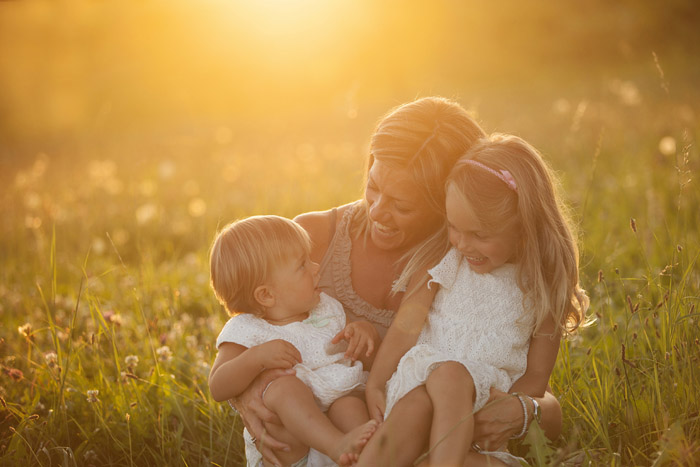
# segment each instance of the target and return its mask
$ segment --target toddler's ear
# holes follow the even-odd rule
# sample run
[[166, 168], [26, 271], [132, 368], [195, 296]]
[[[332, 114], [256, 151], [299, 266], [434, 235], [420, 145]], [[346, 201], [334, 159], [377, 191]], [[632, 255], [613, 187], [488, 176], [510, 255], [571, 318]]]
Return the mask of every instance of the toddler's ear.
[[275, 303], [275, 299], [268, 285], [259, 285], [254, 291], [254, 297], [257, 302], [262, 306], [266, 308], [272, 307]]

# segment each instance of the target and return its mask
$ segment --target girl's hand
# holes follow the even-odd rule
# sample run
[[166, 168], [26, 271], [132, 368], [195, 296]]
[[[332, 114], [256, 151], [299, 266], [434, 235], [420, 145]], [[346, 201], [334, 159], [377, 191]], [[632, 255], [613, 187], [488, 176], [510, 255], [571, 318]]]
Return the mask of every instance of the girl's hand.
[[354, 361], [362, 357], [370, 357], [373, 353], [379, 342], [379, 334], [372, 324], [366, 321], [356, 321], [350, 323], [332, 339], [331, 343], [336, 344], [343, 340], [348, 341], [348, 347], [344, 356]]
[[276, 339], [251, 348], [255, 353], [262, 370], [278, 368], [286, 369], [291, 368], [302, 361], [300, 353], [294, 345], [282, 339]]
[[368, 386], [365, 391], [366, 403], [370, 417], [380, 423], [384, 422], [384, 415], [386, 407], [386, 398], [385, 391], [380, 388]]
[[265, 428], [265, 423], [282, 424], [275, 413], [269, 410], [263, 403], [262, 394], [265, 388], [275, 379], [281, 376], [296, 374], [293, 369], [274, 369], [263, 371], [237, 398], [230, 400], [239, 413], [245, 426], [253, 437], [259, 441], [255, 444], [265, 460], [274, 465], [281, 465], [275, 454], [276, 450], [289, 450], [290, 446], [275, 439], [268, 434]]
[[496, 450], [507, 443], [511, 436], [517, 435], [521, 431], [523, 424], [523, 410], [518, 398], [494, 388], [491, 388], [489, 398], [485, 406], [474, 415], [475, 426], [473, 439], [483, 450]]

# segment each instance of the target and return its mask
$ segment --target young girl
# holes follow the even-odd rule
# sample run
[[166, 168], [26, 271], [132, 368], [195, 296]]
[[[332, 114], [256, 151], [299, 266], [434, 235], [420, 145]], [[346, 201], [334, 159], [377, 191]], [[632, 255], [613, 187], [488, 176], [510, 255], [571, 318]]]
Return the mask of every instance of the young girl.
[[[370, 420], [363, 400], [349, 395], [356, 390], [362, 390], [367, 377], [360, 362], [355, 363], [345, 357], [344, 349], [337, 343], [349, 333], [367, 358], [377, 344], [359, 329], [345, 323], [345, 315], [341, 304], [318, 290], [318, 265], [309, 260], [310, 240], [305, 230], [293, 221], [275, 216], [257, 216], [231, 223], [221, 231], [213, 244], [210, 261], [212, 286], [217, 297], [233, 317], [226, 323], [217, 340], [218, 353], [209, 378], [210, 390], [215, 400], [221, 401], [236, 397], [263, 369], [294, 368], [296, 375], [277, 378], [266, 387], [262, 397], [267, 407], [277, 414], [283, 426], [267, 424], [268, 433], [291, 445], [291, 450], [279, 456], [284, 465], [301, 465], [305, 463], [309, 445], [339, 464], [351, 464], [376, 428], [376, 421]], [[262, 465], [262, 460], [255, 449], [249, 449], [256, 441], [246, 433], [246, 455], [250, 466]], [[355, 428], [345, 433], [337, 427]]]
[[[513, 392], [523, 406], [524, 424], [517, 437], [525, 434], [529, 421], [538, 414], [534, 399], [520, 392], [543, 395], [556, 358], [561, 332], [571, 332], [582, 323], [589, 299], [578, 283], [578, 253], [572, 229], [557, 196], [552, 173], [536, 150], [520, 138], [496, 134], [478, 143], [456, 164], [447, 180], [446, 211], [452, 248], [437, 266], [428, 271], [430, 279], [404, 301], [381, 346], [367, 384], [367, 402], [372, 417], [388, 416], [394, 404], [413, 389], [424, 384], [433, 405], [433, 418], [430, 436], [429, 464], [436, 465], [478, 464], [488, 454], [493, 465], [501, 465], [494, 458], [516, 465], [515, 458], [503, 452], [485, 452], [476, 446], [472, 452], [473, 414], [488, 400], [490, 387]], [[372, 440], [381, 443], [385, 434], [381, 428]]]

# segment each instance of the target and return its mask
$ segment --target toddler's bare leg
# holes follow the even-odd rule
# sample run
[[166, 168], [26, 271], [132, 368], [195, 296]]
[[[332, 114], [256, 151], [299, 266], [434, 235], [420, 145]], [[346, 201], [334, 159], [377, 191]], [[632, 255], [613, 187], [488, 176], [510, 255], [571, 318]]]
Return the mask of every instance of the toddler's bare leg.
[[349, 394], [334, 401], [328, 409], [327, 416], [340, 431], [346, 433], [370, 420], [366, 404], [362, 392]]
[[429, 457], [431, 465], [462, 465], [469, 451], [473, 435], [474, 424], [472, 412], [475, 388], [472, 377], [462, 364], [455, 362], [445, 362], [433, 371], [426, 382], [426, 388], [434, 407], [434, 411], [430, 437], [430, 453]]
[[360, 455], [358, 465], [365, 466], [411, 466], [416, 459], [426, 450], [430, 430], [433, 408], [424, 385], [414, 389], [396, 403], [391, 412], [390, 416], [383, 422], [369, 441]]
[[317, 406], [310, 389], [302, 382], [294, 376], [286, 376], [274, 380], [267, 389], [264, 395], [264, 401], [267, 407], [276, 413], [287, 430], [303, 443], [327, 455], [341, 465], [353, 462], [354, 455], [360, 452], [376, 428], [376, 423], [372, 421], [364, 424], [345, 434], [339, 430]]

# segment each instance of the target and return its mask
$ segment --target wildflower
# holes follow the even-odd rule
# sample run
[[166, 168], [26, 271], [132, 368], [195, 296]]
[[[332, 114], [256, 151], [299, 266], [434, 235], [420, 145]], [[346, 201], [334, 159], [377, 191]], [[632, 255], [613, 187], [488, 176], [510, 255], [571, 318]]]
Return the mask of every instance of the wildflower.
[[172, 358], [173, 355], [171, 350], [170, 349], [167, 345], [163, 345], [163, 346], [157, 349], [156, 352], [158, 356], [159, 360], [163, 361], [164, 362], [169, 362]]
[[636, 221], [635, 218], [630, 218], [630, 227], [635, 234], [637, 231]]
[[185, 337], [186, 344], [188, 348], [196, 348], [197, 344], [197, 337], [193, 335], [189, 335]]
[[86, 398], [88, 402], [93, 403], [98, 402], [98, 398], [97, 397], [99, 393], [99, 390], [95, 389], [91, 390], [88, 390], [87, 393], [87, 398]]
[[10, 369], [6, 369], [7, 373], [13, 381], [17, 382], [21, 381], [24, 377], [23, 373], [21, 370], [14, 368], [8, 368]]
[[31, 338], [32, 329], [32, 325], [30, 323], [26, 323], [23, 325], [18, 327], [18, 332], [23, 336], [27, 338]]
[[103, 313], [103, 317], [105, 320], [107, 322], [115, 324], [119, 326], [121, 325], [123, 321], [121, 315], [117, 313], [116, 313], [112, 310], [108, 310]]
[[84, 459], [86, 462], [97, 461], [98, 457], [96, 453], [92, 450], [89, 450], [84, 453]]
[[51, 351], [44, 354], [44, 356], [45, 360], [49, 368], [53, 368], [57, 366], [57, 355], [55, 352]]
[[139, 360], [138, 356], [134, 355], [128, 355], [125, 359], [125, 363], [128, 369], [131, 371], [138, 365], [139, 361]]

